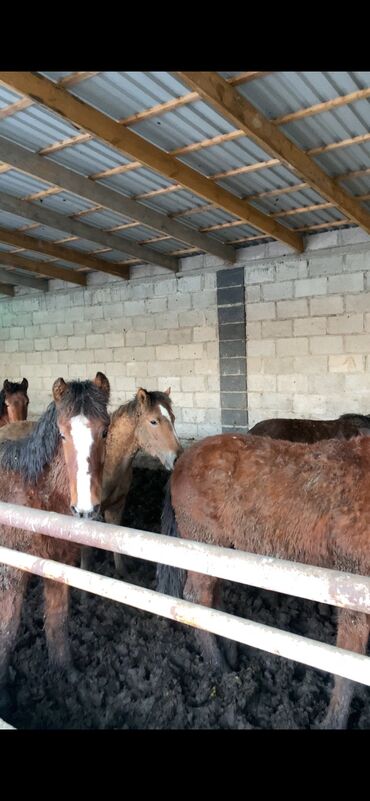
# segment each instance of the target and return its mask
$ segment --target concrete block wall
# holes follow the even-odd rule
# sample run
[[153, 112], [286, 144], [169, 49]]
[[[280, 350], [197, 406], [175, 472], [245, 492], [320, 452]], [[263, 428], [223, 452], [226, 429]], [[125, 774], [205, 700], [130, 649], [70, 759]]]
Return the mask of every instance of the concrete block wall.
[[93, 377], [98, 369], [108, 374], [112, 390], [112, 410], [130, 398], [141, 385], [149, 389], [163, 389], [171, 385], [179, 435], [184, 438], [199, 438], [236, 426], [242, 430], [267, 417], [297, 417], [330, 418], [349, 411], [370, 412], [370, 238], [357, 228], [310, 236], [304, 254], [296, 256], [276, 242], [239, 250], [234, 267], [206, 254], [183, 259], [177, 276], [150, 264], [136, 267], [133, 279], [126, 283], [102, 274], [90, 275], [85, 289], [52, 280], [48, 294], [19, 288], [14, 298], [0, 299], [0, 378], [18, 379], [25, 375], [30, 383], [30, 417], [38, 417], [51, 399], [52, 382], [61, 374], [65, 379]]
[[324, 254], [315, 251], [299, 258], [292, 258], [260, 260], [258, 266], [245, 269], [247, 309], [247, 350], [249, 426], [267, 417], [296, 417], [329, 419], [350, 411], [370, 413], [370, 251], [367, 247], [361, 252], [350, 252], [337, 248]]
[[29, 379], [30, 418], [39, 416], [50, 402], [52, 382], [58, 377], [84, 379], [93, 377], [98, 369], [105, 372], [111, 382], [111, 409], [132, 398], [139, 385], [151, 390], [164, 390], [170, 385], [175, 408], [177, 433], [184, 438], [202, 437], [221, 429], [219, 366], [217, 323], [216, 273], [174, 276], [167, 272], [150, 280], [147, 276], [126, 283], [106, 276], [91, 276], [96, 286], [81, 288], [56, 282], [49, 282], [58, 288], [45, 293], [22, 289], [14, 298], [0, 301], [0, 377], [17, 380], [25, 376]]

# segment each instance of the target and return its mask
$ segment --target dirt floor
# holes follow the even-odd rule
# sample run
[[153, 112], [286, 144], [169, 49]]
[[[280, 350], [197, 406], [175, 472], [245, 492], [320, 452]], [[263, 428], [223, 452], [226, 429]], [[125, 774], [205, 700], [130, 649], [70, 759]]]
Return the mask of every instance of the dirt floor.
[[[10, 688], [12, 707], [5, 719], [16, 728], [31, 729], [309, 729], [324, 716], [332, 684], [332, 676], [245, 646], [239, 646], [239, 669], [219, 676], [206, 670], [195, 645], [193, 629], [92, 595], [82, 596], [79, 590], [72, 590], [70, 629], [72, 647], [78, 678], [59, 676], [57, 680], [49, 671], [43, 627], [42, 582], [33, 576], [26, 600], [18, 642], [12, 659]], [[335, 612], [331, 607], [226, 582], [224, 595], [226, 611], [319, 640], [334, 644], [335, 632]], [[123, 523], [133, 527], [159, 531], [163, 492], [168, 476], [163, 470], [136, 469]], [[357, 684], [348, 728], [370, 729], [370, 689]], [[130, 582], [154, 588], [155, 566], [151, 563], [127, 558]], [[95, 571], [114, 577], [113, 558], [101, 551], [95, 551]]]

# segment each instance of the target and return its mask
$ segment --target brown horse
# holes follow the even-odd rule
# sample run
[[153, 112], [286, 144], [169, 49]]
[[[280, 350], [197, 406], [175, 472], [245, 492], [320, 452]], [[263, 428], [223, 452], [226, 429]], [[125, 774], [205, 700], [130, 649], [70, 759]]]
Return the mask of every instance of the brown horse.
[[[158, 457], [166, 469], [171, 470], [182, 449], [174, 429], [175, 417], [173, 413], [169, 387], [165, 392], [151, 391], [139, 388], [134, 399], [120, 406], [112, 415], [107, 440], [107, 447], [103, 478], [102, 509], [106, 523], [120, 525], [132, 478], [132, 462], [137, 452], [141, 449], [152, 456]], [[88, 569], [91, 563], [91, 549], [83, 548], [81, 567]], [[119, 554], [114, 554], [115, 567], [121, 575], [125, 575], [124, 558]]]
[[[0, 500], [91, 519], [97, 518], [100, 513], [103, 468], [109, 420], [107, 405], [109, 397], [109, 382], [102, 373], [98, 373], [93, 381], [73, 381], [66, 384], [61, 377], [53, 383], [53, 401], [37, 423], [29, 436], [15, 441], [3, 441], [0, 446], [0, 466], [2, 473]], [[8, 666], [18, 629], [28, 574], [12, 567], [0, 564], [0, 698], [4, 706], [7, 700], [5, 688]], [[67, 586], [45, 579], [44, 588], [46, 612], [45, 627], [50, 663], [57, 669], [70, 666], [70, 657], [67, 628], [69, 590]], [[71, 564], [78, 563], [80, 550], [77, 545], [10, 527], [0, 524], [0, 545]]]
[[[207, 438], [191, 446], [178, 460], [171, 477], [163, 515], [162, 533], [266, 555], [370, 576], [370, 438], [360, 437], [345, 441], [332, 440], [310, 445], [250, 436], [224, 434]], [[219, 579], [193, 572], [186, 573], [170, 567], [158, 566], [157, 587], [160, 591], [212, 607]], [[360, 653], [366, 653], [370, 620], [367, 614], [341, 609], [338, 615], [337, 646]], [[346, 727], [354, 683], [337, 676], [325, 724], [328, 729]], [[214, 636], [206, 632], [196, 632], [205, 659], [215, 666], [222, 666], [222, 659]]]
[[313, 443], [324, 439], [349, 439], [355, 436], [370, 435], [370, 415], [350, 414], [345, 414], [334, 420], [323, 420], [274, 418], [261, 421], [251, 428], [248, 433], [257, 436], [265, 436], [275, 439], [279, 439], [297, 442]]
[[27, 419], [27, 415], [29, 400], [27, 395], [28, 381], [24, 377], [21, 383], [11, 382], [6, 379], [4, 381], [2, 390], [0, 392], [0, 427], [7, 425], [9, 422], [22, 421]]

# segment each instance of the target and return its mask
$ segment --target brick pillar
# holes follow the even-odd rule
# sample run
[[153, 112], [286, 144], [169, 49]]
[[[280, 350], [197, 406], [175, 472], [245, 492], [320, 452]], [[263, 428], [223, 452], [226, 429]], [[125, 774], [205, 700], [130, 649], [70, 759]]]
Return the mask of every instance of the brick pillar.
[[220, 378], [221, 412], [222, 429], [224, 433], [235, 431], [247, 434], [248, 426], [247, 392], [246, 351], [246, 319], [244, 273], [244, 268], [226, 269], [217, 272], [217, 299], [219, 334]]

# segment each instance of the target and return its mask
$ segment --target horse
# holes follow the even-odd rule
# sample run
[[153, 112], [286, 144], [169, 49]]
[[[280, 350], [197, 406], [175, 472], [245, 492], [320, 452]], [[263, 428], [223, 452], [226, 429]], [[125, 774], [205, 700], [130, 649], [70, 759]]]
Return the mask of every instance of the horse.
[[[106, 454], [103, 477], [102, 503], [101, 507], [105, 522], [120, 525], [132, 478], [132, 462], [140, 448], [150, 455], [158, 458], [167, 470], [171, 470], [182, 449], [174, 428], [175, 417], [172, 410], [169, 387], [165, 392], [149, 391], [140, 387], [133, 399], [119, 407], [112, 415], [107, 440]], [[87, 547], [82, 549], [81, 567], [88, 570], [91, 565], [91, 549]], [[115, 568], [121, 576], [125, 575], [124, 557], [120, 554], [114, 554]]]
[[27, 393], [28, 385], [28, 380], [24, 377], [21, 383], [11, 382], [6, 379], [4, 381], [2, 390], [0, 392], [0, 427], [7, 425], [10, 422], [27, 420], [27, 415], [29, 400]]
[[[52, 384], [53, 400], [27, 437], [13, 441], [9, 440], [0, 443], [0, 469], [3, 477], [0, 486], [0, 500], [89, 519], [100, 519], [103, 468], [107, 434], [110, 420], [107, 410], [109, 395], [109, 382], [103, 373], [98, 372], [94, 381], [72, 381], [67, 383], [60, 377]], [[0, 705], [7, 707], [8, 700], [6, 686], [9, 662], [19, 626], [22, 604], [29, 576], [21, 570], [0, 563]], [[69, 587], [45, 578], [44, 583], [45, 615], [45, 628], [50, 666], [56, 671], [72, 669], [71, 657], [67, 632]], [[29, 532], [0, 524], [0, 545], [74, 565], [78, 563], [80, 549], [78, 545], [40, 535], [33, 535]]]
[[[209, 437], [194, 444], [182, 454], [176, 463], [169, 483], [162, 518], [162, 533], [265, 555], [370, 576], [370, 571], [370, 438], [356, 437], [346, 441], [332, 439], [314, 444], [304, 444], [240, 434], [222, 434]], [[211, 607], [217, 602], [218, 578], [159, 565], [157, 569], [157, 590]], [[366, 653], [370, 622], [370, 615], [341, 608], [338, 613], [337, 646], [362, 654]], [[346, 728], [354, 683], [337, 676], [323, 728]], [[213, 634], [199, 631], [196, 635], [206, 663], [219, 669], [226, 666]], [[231, 657], [235, 667], [236, 644], [232, 642]]]
[[332, 439], [349, 439], [357, 436], [370, 435], [370, 415], [348, 413], [341, 415], [338, 419], [330, 420], [297, 419], [277, 418], [267, 419], [259, 422], [249, 430], [248, 434], [256, 436], [265, 436], [275, 439], [280, 439], [295, 442], [313, 443], [321, 440]]

